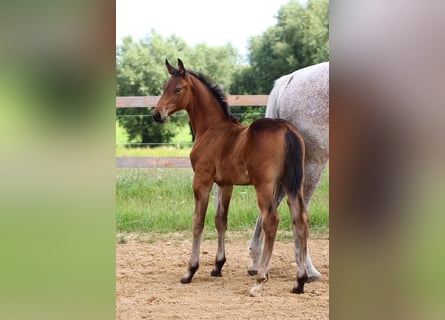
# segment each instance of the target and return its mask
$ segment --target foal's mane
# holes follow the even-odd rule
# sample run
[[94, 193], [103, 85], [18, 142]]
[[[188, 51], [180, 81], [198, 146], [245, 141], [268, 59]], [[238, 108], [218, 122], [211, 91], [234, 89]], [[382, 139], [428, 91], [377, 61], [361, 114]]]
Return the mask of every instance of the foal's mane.
[[227, 102], [227, 98], [221, 86], [212, 82], [208, 77], [200, 73], [193, 71], [187, 70], [188, 73], [193, 76], [201, 82], [211, 93], [215, 97], [223, 111], [226, 118], [233, 122], [237, 123], [238, 119], [230, 113], [230, 108]]

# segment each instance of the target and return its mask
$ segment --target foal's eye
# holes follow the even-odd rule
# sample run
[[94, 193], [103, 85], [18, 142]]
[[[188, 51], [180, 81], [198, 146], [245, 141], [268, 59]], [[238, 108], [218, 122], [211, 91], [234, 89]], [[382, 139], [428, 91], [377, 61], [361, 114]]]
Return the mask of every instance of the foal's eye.
[[182, 88], [181, 87], [177, 87], [175, 90], [175, 93], [178, 93], [182, 91]]

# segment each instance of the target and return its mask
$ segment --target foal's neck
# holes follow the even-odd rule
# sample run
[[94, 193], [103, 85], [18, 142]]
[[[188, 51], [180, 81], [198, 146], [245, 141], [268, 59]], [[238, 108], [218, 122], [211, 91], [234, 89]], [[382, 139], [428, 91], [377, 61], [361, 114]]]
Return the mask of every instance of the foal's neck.
[[192, 128], [196, 138], [197, 138], [201, 135], [210, 127], [221, 121], [229, 121], [226, 116], [216, 97], [197, 79], [192, 76], [191, 80], [193, 84], [192, 88], [193, 92], [193, 97], [191, 102], [187, 109]]

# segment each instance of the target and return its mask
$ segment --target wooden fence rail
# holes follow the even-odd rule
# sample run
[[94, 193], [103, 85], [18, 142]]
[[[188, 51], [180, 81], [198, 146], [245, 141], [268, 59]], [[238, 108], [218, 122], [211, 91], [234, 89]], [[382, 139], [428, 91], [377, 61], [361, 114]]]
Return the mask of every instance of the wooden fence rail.
[[[188, 157], [116, 157], [116, 167], [119, 168], [187, 168], [191, 167], [190, 161]], [[155, 106], [160, 96], [134, 96], [132, 97], [116, 97], [116, 108], [127, 108], [131, 107], [144, 108], [151, 108]], [[268, 95], [227, 95], [227, 101], [230, 106], [263, 106], [267, 105]]]
[[[116, 97], [116, 107], [119, 108], [137, 107], [138, 108], [147, 108], [154, 107], [156, 103], [159, 99], [159, 96], [133, 96], [131, 97]], [[230, 106], [263, 106], [267, 105], [268, 95], [227, 95], [227, 101]]]

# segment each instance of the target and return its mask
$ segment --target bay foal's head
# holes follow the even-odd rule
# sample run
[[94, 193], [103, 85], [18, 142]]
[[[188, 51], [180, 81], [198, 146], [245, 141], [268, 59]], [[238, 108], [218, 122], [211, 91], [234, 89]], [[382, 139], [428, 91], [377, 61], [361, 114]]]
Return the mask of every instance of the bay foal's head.
[[185, 110], [190, 103], [191, 99], [190, 80], [190, 76], [187, 70], [185, 69], [182, 61], [178, 58], [178, 68], [175, 68], [169, 64], [168, 60], [166, 60], [166, 66], [168, 71], [171, 76], [164, 86], [162, 95], [157, 103], [155, 108], [152, 114], [155, 121], [163, 123], [168, 116], [180, 110]]
[[[188, 112], [192, 126], [196, 119], [202, 116], [209, 117], [209, 122], [204, 124], [204, 127], [212, 122], [222, 119], [226, 119], [233, 123], [239, 121], [230, 112], [225, 93], [220, 85], [213, 83], [203, 74], [185, 69], [182, 61], [178, 58], [178, 68], [172, 67], [166, 59], [167, 70], [171, 76], [164, 85], [163, 92], [152, 114], [155, 121], [163, 123], [167, 117], [180, 110], [185, 110]], [[197, 127], [201, 124], [195, 123]]]

